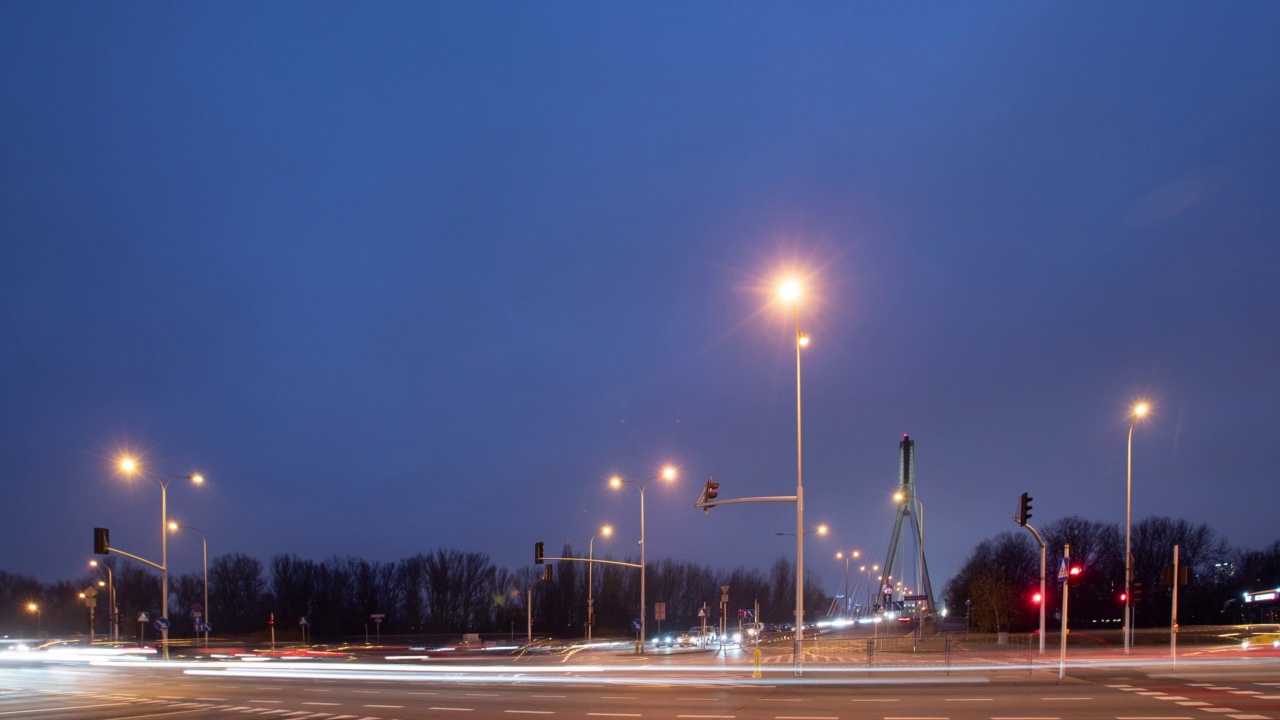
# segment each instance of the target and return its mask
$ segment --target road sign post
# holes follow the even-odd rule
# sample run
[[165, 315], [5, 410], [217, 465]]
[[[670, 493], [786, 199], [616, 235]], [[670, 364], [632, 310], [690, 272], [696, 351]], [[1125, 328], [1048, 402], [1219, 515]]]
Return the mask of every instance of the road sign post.
[[1070, 543], [1064, 545], [1064, 552], [1059, 564], [1058, 578], [1061, 584], [1062, 601], [1061, 610], [1061, 634], [1059, 679], [1063, 679], [1065, 675], [1066, 656], [1067, 650], [1068, 621], [1069, 573]]

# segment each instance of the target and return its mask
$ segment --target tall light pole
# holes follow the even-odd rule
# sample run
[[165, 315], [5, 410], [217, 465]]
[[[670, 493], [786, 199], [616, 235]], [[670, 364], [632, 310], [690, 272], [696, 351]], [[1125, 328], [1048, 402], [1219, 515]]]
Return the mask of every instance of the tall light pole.
[[1125, 607], [1124, 630], [1124, 650], [1126, 655], [1130, 653], [1132, 642], [1132, 624], [1133, 619], [1131, 606], [1132, 582], [1131, 521], [1132, 475], [1132, 447], [1133, 431], [1137, 420], [1146, 416], [1150, 409], [1148, 403], [1141, 402], [1133, 407], [1128, 433], [1127, 452], [1126, 513], [1125, 576]]
[[793, 653], [793, 665], [795, 674], [800, 675], [802, 666], [802, 644], [804, 621], [804, 531], [803, 463], [801, 349], [809, 344], [809, 337], [800, 331], [797, 301], [801, 293], [801, 287], [796, 280], [786, 280], [779, 287], [780, 298], [789, 304], [792, 310], [795, 330], [796, 372], [797, 483], [796, 496], [796, 530], [797, 540], [795, 630]]
[[[170, 530], [175, 532], [179, 530], [190, 530], [196, 532], [202, 537], [203, 576], [203, 618], [205, 626], [209, 624], [210, 612], [208, 601], [208, 574], [207, 551], [207, 537], [203, 531], [194, 527], [174, 522], [170, 522], [169, 525]], [[205, 632], [205, 646], [207, 651], [209, 645], [209, 634], [207, 630]]]
[[[107, 572], [109, 616], [111, 631], [110, 635], [112, 643], [118, 642], [118, 609], [116, 605], [116, 599], [112, 568], [104, 562], [101, 565]], [[89, 565], [95, 568], [99, 567], [99, 561], [95, 560], [90, 560]]]
[[[122, 471], [130, 475], [139, 472], [151, 477], [157, 481], [161, 489], [161, 522], [162, 556], [161, 564], [162, 570], [162, 603], [161, 616], [168, 622], [168, 586], [167, 537], [169, 532], [167, 516], [167, 488], [170, 482], [177, 479], [187, 479], [198, 485], [203, 483], [204, 479], [202, 475], [198, 474], [174, 476], [167, 479], [140, 465], [132, 458], [125, 457], [119, 461], [119, 466]], [[166, 626], [161, 631], [161, 641], [164, 659], [169, 660], [168, 631]]]
[[589, 544], [588, 581], [588, 611], [587, 634], [587, 643], [590, 644], [592, 639], [592, 628], [594, 621], [593, 573], [594, 562], [593, 547], [594, 540], [599, 534], [608, 537], [612, 535], [612, 527], [607, 525], [602, 527], [598, 533], [592, 535]]
[[[867, 580], [868, 596], [867, 609], [869, 613], [872, 606], [872, 593], [873, 593], [871, 577], [872, 573], [880, 571], [877, 563], [868, 570], [864, 565], [862, 569], [867, 571]], [[879, 587], [875, 587], [875, 593], [879, 591]], [[877, 581], [879, 581], [880, 577], [877, 577]]]
[[644, 499], [645, 490], [654, 480], [661, 479], [669, 481], [675, 479], [677, 474], [676, 469], [669, 465], [662, 469], [661, 473], [651, 478], [642, 485], [633, 481], [625, 480], [616, 475], [610, 478], [610, 486], [615, 489], [621, 489], [624, 484], [630, 484], [639, 488], [640, 497], [641, 555], [641, 588], [640, 607], [641, 617], [640, 642], [637, 652], [643, 653], [647, 639], [646, 632], [647, 615], [645, 594], [647, 569], [646, 564], [645, 522]]
[[837, 552], [836, 559], [845, 559], [846, 565], [846, 569], [844, 587], [844, 601], [845, 608], [844, 613], [846, 617], [850, 615], [849, 598], [849, 580], [850, 560], [860, 557], [860, 550], [853, 550], [848, 553], [841, 552]]

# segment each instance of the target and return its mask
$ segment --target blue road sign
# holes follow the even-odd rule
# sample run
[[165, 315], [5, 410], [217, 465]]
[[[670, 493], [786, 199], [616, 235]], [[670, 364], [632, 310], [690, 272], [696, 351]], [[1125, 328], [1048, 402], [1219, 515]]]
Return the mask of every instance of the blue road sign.
[[209, 633], [213, 630], [210, 624], [204, 623], [198, 623], [196, 629], [197, 632]]
[[642, 625], [642, 621], [638, 618], [632, 620], [631, 626], [633, 630], [637, 632], [641, 630]]
[[1069, 576], [1069, 558], [1060, 558], [1059, 561], [1057, 573], [1057, 580], [1060, 582], [1064, 582], [1068, 580]]
[[168, 630], [170, 625], [168, 618], [164, 617], [158, 617], [154, 623], [155, 628], [159, 631], [164, 632]]

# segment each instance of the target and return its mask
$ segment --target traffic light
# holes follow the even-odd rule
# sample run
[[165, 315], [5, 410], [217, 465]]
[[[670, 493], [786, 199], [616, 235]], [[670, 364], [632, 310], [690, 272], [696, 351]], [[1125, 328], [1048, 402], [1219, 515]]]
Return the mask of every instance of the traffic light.
[[1122, 603], [1126, 602], [1128, 596], [1125, 592], [1121, 592], [1119, 595], [1118, 601]]
[[1070, 567], [1068, 575], [1068, 587], [1075, 587], [1079, 586], [1083, 576], [1082, 566], [1074, 565]]
[[718, 497], [718, 493], [719, 483], [715, 482], [710, 477], [706, 482], [701, 500], [697, 505], [704, 510], [704, 514], [708, 513], [710, 508], [716, 505], [711, 501]]
[[1014, 519], [1020, 525], [1025, 526], [1032, 515], [1032, 497], [1025, 492], [1020, 495], [1018, 512]]
[[553, 565], [549, 564], [545, 564], [543, 580], [547, 582], [553, 582]]
[[1032, 596], [1032, 604], [1038, 606], [1043, 602], [1043, 595], [1039, 592], [1035, 592]]
[[109, 529], [105, 528], [94, 528], [94, 554], [109, 554]]
[[535, 564], [544, 564], [544, 542], [535, 542]]
[[1131, 585], [1130, 596], [1131, 594], [1131, 604], [1136, 604], [1141, 601], [1143, 593], [1143, 584], [1136, 582]]

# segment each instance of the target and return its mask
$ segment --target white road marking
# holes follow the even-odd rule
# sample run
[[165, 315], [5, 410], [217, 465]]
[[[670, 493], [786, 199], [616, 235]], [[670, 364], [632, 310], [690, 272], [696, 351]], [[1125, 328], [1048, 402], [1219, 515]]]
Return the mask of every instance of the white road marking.
[[1269, 716], [1250, 714], [1241, 714], [1237, 715], [1228, 716], [1237, 720], [1269, 720]]
[[420, 692], [410, 691], [405, 694], [411, 695], [428, 696], [433, 696], [439, 694], [435, 692]]
[[370, 694], [380, 694], [381, 691], [371, 690], [352, 690], [353, 693]]
[[308, 692], [327, 693], [332, 691], [327, 689], [303, 689], [303, 692]]
[[303, 702], [302, 705], [317, 706], [339, 706], [341, 703], [331, 702]]
[[55, 708], [8, 711], [0, 712], [0, 716], [19, 715], [23, 715], [31, 713], [38, 713], [57, 712], [84, 709], [106, 707], [113, 707], [129, 704], [127, 703], [104, 703], [91, 705], [61, 707]]
[[532, 697], [541, 698], [545, 698], [562, 699], [566, 697], [565, 695], [554, 695], [538, 694], [534, 694], [530, 696]]
[[1204, 708], [1199, 708], [1201, 711], [1213, 713], [1239, 713], [1240, 711], [1234, 708], [1216, 707], [1202, 707]]
[[1194, 707], [1198, 707], [1209, 706], [1211, 703], [1200, 701], [1180, 701], [1176, 704], [1183, 706]]
[[275, 699], [267, 700], [260, 700], [256, 699], [254, 700], [250, 700], [247, 702], [254, 703], [273, 703], [277, 704], [282, 702], [282, 700]]
[[228, 699], [222, 698], [199, 698], [193, 698], [198, 701], [224, 702]]
[[1161, 696], [1166, 694], [1159, 691], [1144, 691], [1136, 693], [1139, 695], [1146, 696]]
[[1280, 700], [1280, 695], [1260, 695], [1255, 697], [1257, 699], [1272, 700]]
[[1041, 700], [1048, 701], [1090, 701], [1095, 698], [1089, 697], [1046, 697]]
[[1233, 694], [1248, 695], [1259, 695], [1263, 694], [1259, 691], [1247, 690], [1234, 690], [1229, 692]]
[[1155, 698], [1156, 699], [1164, 701], [1177, 701], [1185, 700], [1189, 699], [1183, 696], [1169, 695], [1164, 695], [1159, 697]]
[[176, 715], [197, 712], [202, 709], [196, 708], [192, 709], [148, 714], [129, 716], [119, 716], [111, 719], [114, 720], [140, 720], [143, 718], [149, 718]]
[[428, 708], [429, 710], [448, 711], [473, 711], [475, 708], [448, 707], [441, 707], [433, 706]]
[[540, 710], [504, 710], [503, 713], [516, 714], [554, 714], [554, 711]]
[[371, 708], [401, 709], [405, 707], [402, 705], [376, 704], [367, 704], [362, 707]]
[[805, 700], [803, 699], [773, 698], [761, 698], [760, 700], [763, 702], [802, 702]]

